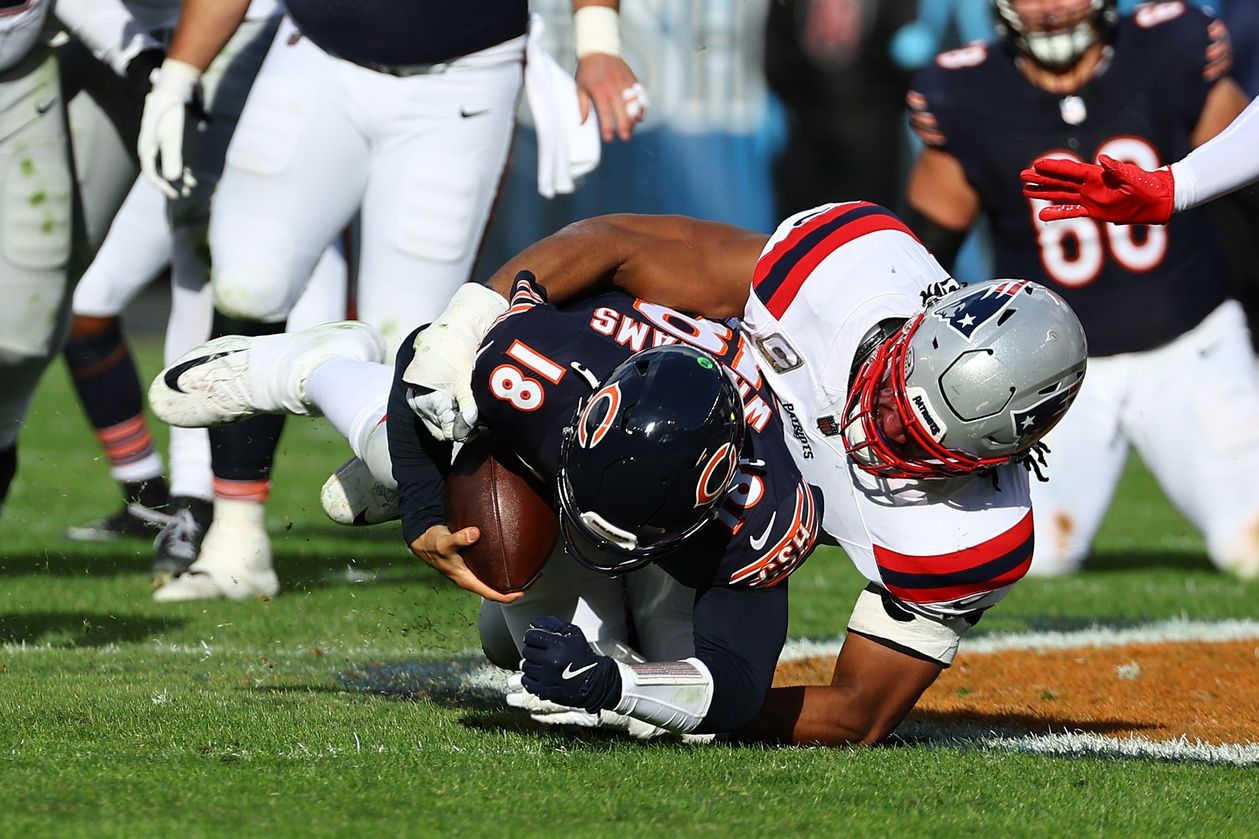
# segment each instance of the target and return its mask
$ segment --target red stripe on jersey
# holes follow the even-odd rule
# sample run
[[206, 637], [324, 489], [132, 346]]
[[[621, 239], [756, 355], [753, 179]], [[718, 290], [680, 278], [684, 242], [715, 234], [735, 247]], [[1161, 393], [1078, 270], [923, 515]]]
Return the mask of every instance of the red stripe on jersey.
[[[842, 246], [870, 233], [892, 230], [914, 237], [912, 231], [890, 212], [867, 202], [859, 202], [836, 208], [807, 221], [780, 243], [788, 246], [782, 252], [777, 246], [758, 262], [754, 280], [754, 288], [772, 274], [782, 274], [785, 267], [785, 276], [779, 276], [777, 285], [767, 299], [760, 295], [768, 310], [775, 318], [781, 318], [794, 299], [805, 281], [821, 262]], [[806, 237], [833, 222], [836, 228], [815, 245], [803, 253], [792, 253], [793, 249]], [[841, 216], [856, 214], [861, 216], [845, 223]]]
[[1013, 583], [1025, 575], [1030, 565], [1034, 543], [1033, 519], [1030, 510], [1017, 524], [1003, 533], [977, 545], [939, 555], [915, 555], [902, 553], [877, 545], [872, 546], [884, 585], [896, 596], [912, 603], [938, 603], [983, 594]]

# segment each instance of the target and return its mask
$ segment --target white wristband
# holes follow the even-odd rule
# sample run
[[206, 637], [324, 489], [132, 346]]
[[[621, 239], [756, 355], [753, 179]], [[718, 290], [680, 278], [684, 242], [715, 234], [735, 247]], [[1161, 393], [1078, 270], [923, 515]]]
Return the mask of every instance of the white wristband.
[[622, 679], [621, 698], [614, 711], [677, 733], [686, 733], [694, 730], [706, 716], [713, 698], [714, 688], [711, 673], [697, 657], [679, 661], [630, 664], [616, 661]]
[[619, 14], [616, 10], [603, 6], [585, 6], [576, 10], [573, 15], [576, 55], [579, 60], [588, 54], [597, 53], [620, 56]]

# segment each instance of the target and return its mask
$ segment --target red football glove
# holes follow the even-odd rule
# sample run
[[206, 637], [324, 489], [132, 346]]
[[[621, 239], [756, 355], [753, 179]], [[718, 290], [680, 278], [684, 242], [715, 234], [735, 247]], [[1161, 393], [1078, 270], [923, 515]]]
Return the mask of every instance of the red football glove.
[[1087, 216], [1097, 220], [1122, 224], [1166, 224], [1173, 211], [1174, 183], [1169, 169], [1151, 171], [1101, 155], [1097, 165], [1059, 158], [1041, 158], [1020, 173], [1026, 197], [1051, 201], [1055, 204], [1040, 210], [1039, 217], [1043, 222]]

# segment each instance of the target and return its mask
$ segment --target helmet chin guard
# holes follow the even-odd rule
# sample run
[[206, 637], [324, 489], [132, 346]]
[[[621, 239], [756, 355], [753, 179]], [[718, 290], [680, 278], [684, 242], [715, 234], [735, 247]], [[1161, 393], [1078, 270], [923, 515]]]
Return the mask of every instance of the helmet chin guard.
[[[1025, 457], [1066, 412], [1084, 377], [1087, 349], [1083, 331], [1074, 313], [1056, 294], [1037, 284], [1021, 280], [990, 280], [946, 294], [907, 322], [868, 356], [853, 376], [845, 408], [842, 434], [846, 451], [861, 470], [885, 478], [914, 479], [949, 478], [977, 473]], [[884, 437], [879, 395], [887, 388], [908, 440], [902, 445]]]

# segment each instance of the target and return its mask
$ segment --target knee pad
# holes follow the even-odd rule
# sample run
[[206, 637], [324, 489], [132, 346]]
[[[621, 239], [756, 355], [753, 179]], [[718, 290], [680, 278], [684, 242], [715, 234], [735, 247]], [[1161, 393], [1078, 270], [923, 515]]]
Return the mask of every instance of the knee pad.
[[274, 323], [285, 320], [301, 292], [309, 272], [296, 265], [297, 260], [291, 235], [282, 225], [260, 218], [239, 218], [222, 220], [217, 215], [212, 222], [211, 239], [216, 244], [211, 277], [212, 293], [215, 311], [241, 319]]
[[66, 149], [63, 143], [53, 140], [34, 139], [14, 149], [5, 162], [3, 201], [2, 250], [4, 258], [19, 269], [37, 270], [64, 269], [69, 259], [71, 236], [71, 179]]

